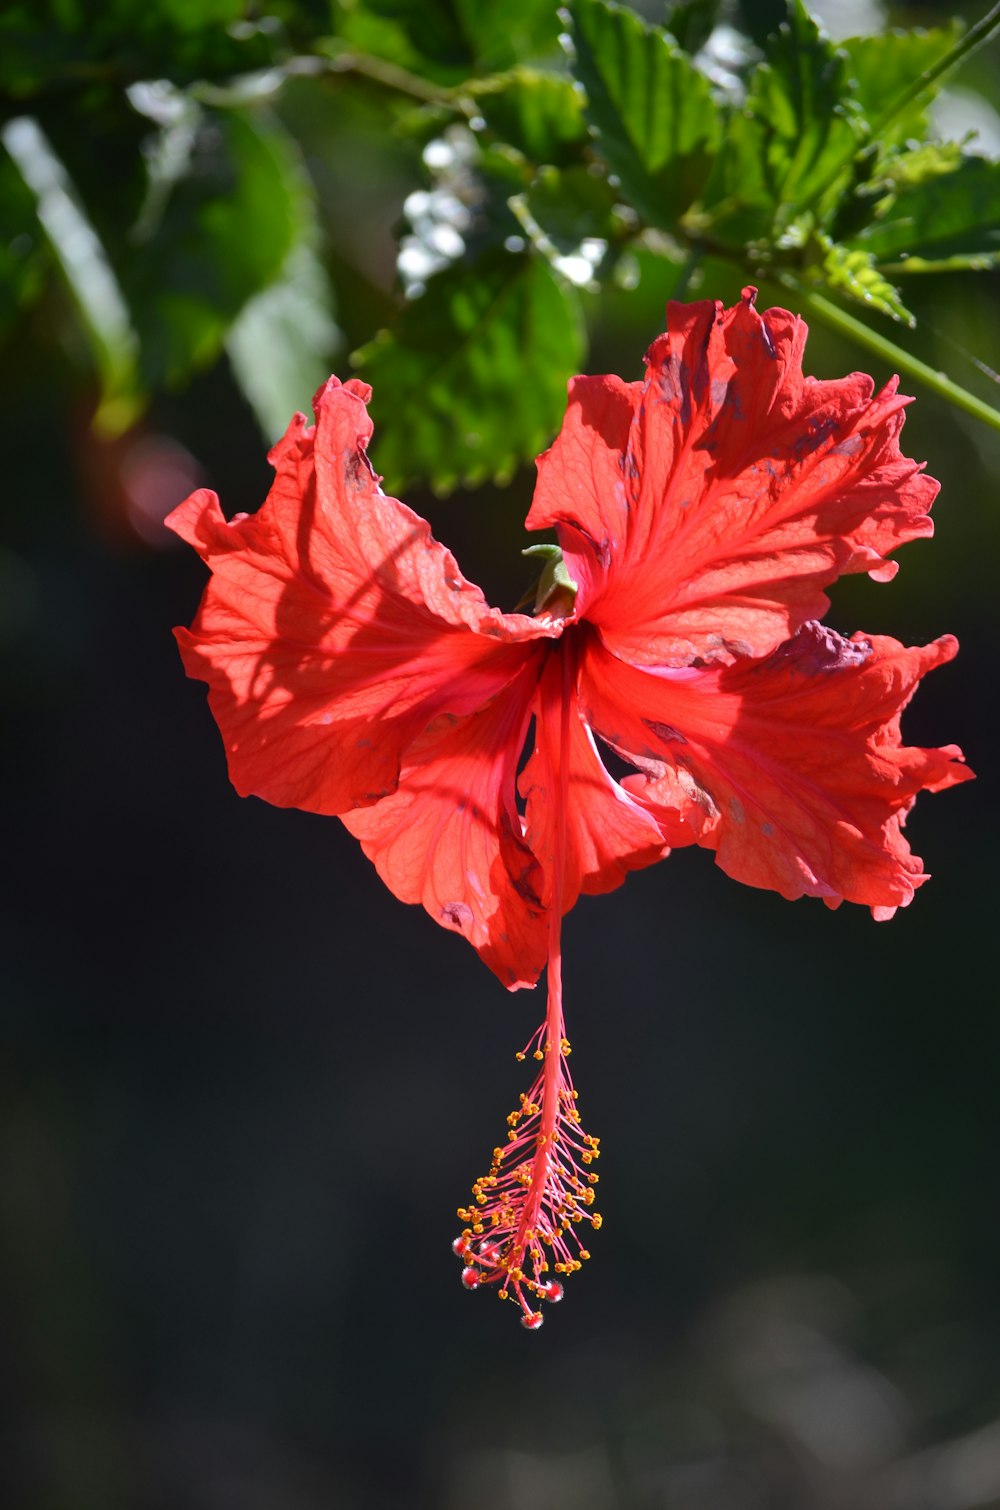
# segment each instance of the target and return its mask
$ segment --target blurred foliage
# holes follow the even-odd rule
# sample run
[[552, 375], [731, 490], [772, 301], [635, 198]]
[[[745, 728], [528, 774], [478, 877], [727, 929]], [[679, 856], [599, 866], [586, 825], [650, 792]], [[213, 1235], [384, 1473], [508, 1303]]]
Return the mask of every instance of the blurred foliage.
[[[474, 0], [152, 0], [115, 0], [95, 11], [82, 0], [9, 3], [0, 15], [0, 182], [0, 335], [13, 343], [41, 307], [54, 310], [42, 325], [69, 359], [80, 389], [97, 386], [93, 423], [106, 436], [127, 430], [154, 396], [183, 388], [225, 353], [269, 440], [348, 343], [376, 390], [380, 464], [391, 487], [424, 480], [438, 491], [508, 476], [558, 428], [566, 380], [585, 361], [590, 294], [629, 289], [638, 254], [652, 252], [679, 294], [706, 258], [822, 320], [856, 304], [864, 318], [839, 326], [934, 387], [937, 374], [877, 329], [880, 320], [915, 327], [910, 281], [916, 274], [992, 269], [1000, 260], [1000, 167], [967, 141], [934, 141], [927, 111], [944, 76], [996, 27], [993, 13], [967, 32], [960, 23], [831, 41], [799, 0], [736, 8], [702, 0], [667, 8], [665, 28], [610, 0], [573, 0], [563, 12], [544, 0], [489, 6]], [[348, 152], [360, 121], [371, 148], [392, 158], [399, 181], [398, 276], [384, 287], [384, 328], [338, 330], [337, 317], [372, 271], [356, 253], [345, 269], [340, 229], [365, 217], [363, 194], [325, 202], [320, 158], [325, 115]], [[1000, 428], [1000, 414], [953, 382], [940, 381], [939, 392]]]

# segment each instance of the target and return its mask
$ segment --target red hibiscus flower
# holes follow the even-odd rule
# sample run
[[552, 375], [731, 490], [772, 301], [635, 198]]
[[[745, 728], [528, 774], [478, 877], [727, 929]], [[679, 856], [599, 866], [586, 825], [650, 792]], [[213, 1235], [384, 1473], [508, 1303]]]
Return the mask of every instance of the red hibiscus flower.
[[[561, 988], [561, 920], [581, 893], [604, 893], [682, 844], [710, 847], [729, 876], [785, 896], [865, 903], [880, 920], [909, 903], [926, 876], [903, 836], [904, 819], [920, 790], [938, 791], [970, 777], [956, 746], [925, 750], [902, 745], [899, 716], [923, 674], [956, 654], [951, 636], [912, 650], [885, 636], [842, 636], [820, 624], [829, 583], [849, 571], [889, 580], [896, 547], [932, 531], [928, 513], [938, 485], [898, 449], [905, 399], [859, 374], [828, 382], [802, 376], [805, 325], [784, 309], [757, 312], [749, 289], [738, 306], [672, 304], [641, 383], [610, 376], [575, 378], [561, 435], [542, 458], [528, 528], [555, 529], [562, 553], [534, 616], [492, 609], [419, 516], [381, 492], [367, 457], [369, 388], [331, 378], [315, 397], [315, 426], [298, 414], [271, 455], [277, 478], [260, 512], [225, 521], [213, 492], [197, 491], [167, 521], [202, 554], [213, 574], [192, 629], [176, 631], [188, 673], [206, 681], [237, 791], [343, 819], [394, 893], [468, 939], [507, 987], [532, 985], [547, 966], [547, 1015], [524, 1051], [539, 1067], [467, 1208], [456, 1247], [468, 1288], [495, 1282], [532, 1330], [587, 1253], [580, 1233], [601, 1223], [593, 1207], [597, 1140], [583, 1133], [568, 1065]], [[602, 747], [635, 768], [620, 781], [608, 772]]]

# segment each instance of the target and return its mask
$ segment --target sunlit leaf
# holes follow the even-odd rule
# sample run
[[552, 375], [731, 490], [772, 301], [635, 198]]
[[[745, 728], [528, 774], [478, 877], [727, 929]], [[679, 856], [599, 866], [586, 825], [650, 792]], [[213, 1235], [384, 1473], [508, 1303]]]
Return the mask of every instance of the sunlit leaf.
[[619, 179], [625, 196], [644, 219], [657, 226], [671, 227], [682, 212], [701, 194], [706, 174], [721, 139], [721, 120], [706, 80], [666, 32], [643, 22], [635, 13], [603, 0], [576, 0], [571, 9], [576, 72], [587, 92], [589, 117], [598, 129], [600, 150]]
[[876, 161], [874, 146], [855, 160], [855, 166], [863, 169], [853, 192], [846, 191], [840, 199], [829, 222], [830, 239], [849, 246], [860, 236], [864, 236], [872, 223], [886, 218], [898, 192], [904, 188], [927, 184], [954, 171], [964, 158], [961, 144], [928, 142], [911, 148], [894, 148]]
[[329, 374], [341, 337], [332, 315], [330, 283], [313, 250], [303, 242], [292, 251], [280, 280], [249, 301], [227, 335], [226, 348], [237, 380], [251, 403], [266, 441], [276, 442], [296, 409], [308, 413], [312, 395]]
[[407, 69], [453, 83], [474, 74], [494, 72], [554, 51], [560, 27], [556, 7], [547, 0], [505, 0], [504, 4], [491, 4], [478, 0], [338, 0], [334, 10], [336, 33], [349, 43]]
[[354, 355], [358, 374], [373, 385], [377, 428], [373, 449], [373, 464], [385, 475], [387, 488], [399, 491], [409, 480], [421, 479], [443, 493], [460, 484], [508, 478], [519, 463], [533, 456], [550, 442], [565, 409], [567, 377], [579, 369], [584, 341], [577, 299], [541, 258], [500, 252], [487, 253], [477, 264], [451, 266], [428, 281], [425, 293], [406, 306], [395, 326]]
[[515, 207], [515, 211], [533, 239], [543, 239], [557, 254], [568, 255], [576, 251], [584, 242], [611, 238], [619, 228], [615, 213], [618, 196], [605, 177], [596, 175], [580, 166], [561, 170], [550, 166], [542, 169], [534, 182]]
[[[849, 74], [857, 101], [869, 123], [875, 123], [913, 84], [915, 80], [957, 43], [965, 27], [959, 20], [952, 20], [949, 25], [929, 30], [893, 31], [851, 38], [840, 45], [847, 54]], [[936, 91], [932, 86], [924, 95], [913, 101], [877, 132], [880, 151], [925, 135], [927, 126], [926, 107]]]
[[815, 271], [817, 281], [822, 281], [830, 291], [846, 295], [854, 300], [908, 325], [916, 324], [913, 317], [902, 302], [898, 292], [877, 267], [871, 255], [855, 248], [849, 248], [830, 242], [829, 238], [819, 238], [823, 253], [821, 262]]
[[895, 152], [882, 166], [872, 190], [883, 197], [888, 192], [895, 193], [903, 189], [916, 187], [950, 175], [959, 167], [966, 155], [962, 143], [927, 142], [907, 150]]
[[767, 61], [754, 71], [746, 110], [761, 134], [765, 177], [772, 200], [778, 211], [778, 226], [789, 224], [800, 210], [822, 195], [819, 218], [851, 179], [850, 160], [863, 141], [863, 119], [852, 97], [846, 58], [822, 33], [800, 0], [790, 0], [788, 18], [767, 46]]
[[973, 265], [990, 266], [1000, 253], [1000, 161], [966, 156], [952, 172], [936, 178], [932, 184], [918, 183], [901, 190], [883, 211], [883, 216], [853, 242], [883, 265], [892, 263], [896, 272], [905, 272], [909, 260], [920, 259], [914, 270], [927, 271], [929, 264], [946, 264], [955, 257], [985, 259]]
[[500, 139], [514, 147], [535, 163], [563, 165], [579, 158], [580, 149], [590, 140], [582, 91], [567, 77], [524, 68], [472, 83], [468, 92], [488, 129]]
[[730, 115], [720, 151], [709, 171], [697, 205], [685, 215], [685, 224], [693, 234], [706, 237], [713, 244], [741, 251], [749, 242], [768, 239], [775, 219], [776, 207], [765, 170], [765, 138], [761, 127], [745, 110]]
[[664, 17], [664, 27], [689, 54], [694, 54], [704, 45], [717, 22], [719, 13], [722, 8], [722, 0], [678, 0], [678, 2], [669, 6]]
[[290, 251], [304, 236], [310, 205], [309, 189], [293, 142], [273, 119], [257, 112], [205, 112], [199, 120], [186, 170], [177, 176], [158, 218], [144, 218], [127, 286], [142, 339], [142, 366], [151, 384], [176, 384], [217, 357], [229, 327], [248, 301], [279, 278]]

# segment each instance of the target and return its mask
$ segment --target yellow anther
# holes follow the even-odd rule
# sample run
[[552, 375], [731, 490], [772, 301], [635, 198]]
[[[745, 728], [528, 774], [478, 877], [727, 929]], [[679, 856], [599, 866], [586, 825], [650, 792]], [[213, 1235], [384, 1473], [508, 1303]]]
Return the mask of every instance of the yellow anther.
[[595, 1230], [599, 1230], [603, 1224], [603, 1219], [600, 1213], [595, 1212], [591, 1218], [592, 1224]]
[[541, 1061], [544, 1057], [544, 1053], [540, 1050], [536, 1050], [533, 1054], [533, 1058], [538, 1061]]
[[498, 1297], [504, 1300], [508, 1299], [508, 1292], [505, 1288], [498, 1291]]
[[515, 1059], [519, 1062], [523, 1062], [525, 1059], [525, 1053], [520, 1051], [515, 1054]]
[[480, 1236], [484, 1231], [484, 1224], [480, 1221], [478, 1221], [473, 1224], [473, 1233]]
[[580, 1259], [584, 1260], [588, 1260], [591, 1256], [589, 1251], [585, 1249], [580, 1249]]

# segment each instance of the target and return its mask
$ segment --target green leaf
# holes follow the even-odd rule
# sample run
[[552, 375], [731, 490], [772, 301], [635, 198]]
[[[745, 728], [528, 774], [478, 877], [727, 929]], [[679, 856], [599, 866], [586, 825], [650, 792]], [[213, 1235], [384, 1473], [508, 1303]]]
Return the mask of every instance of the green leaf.
[[343, 340], [332, 316], [331, 289], [324, 269], [313, 251], [305, 242], [295, 248], [289, 258], [281, 280], [251, 300], [230, 330], [225, 344], [235, 376], [253, 408], [264, 437], [270, 444], [279, 438], [296, 410], [308, 413], [311, 397], [330, 372], [331, 359]]
[[[853, 193], [845, 191], [828, 226], [831, 240], [847, 245], [864, 236], [872, 222], [886, 218], [900, 188], [930, 183], [953, 172], [964, 158], [961, 144], [926, 143], [911, 150], [891, 149], [879, 162], [873, 161], [874, 146], [854, 161], [862, 171]], [[872, 177], [863, 176], [870, 168]]]
[[554, 52], [560, 28], [556, 6], [549, 0], [504, 0], [503, 5], [474, 0], [338, 0], [335, 15], [336, 32], [351, 44], [395, 64], [443, 82], [458, 82], [471, 74], [488, 73], [509, 68], [522, 61]]
[[[815, 208], [819, 222], [834, 206], [853, 174], [850, 164], [856, 150], [862, 145], [864, 122], [852, 97], [846, 59], [820, 31], [800, 0], [790, 0], [787, 20], [767, 44], [767, 60], [755, 71], [747, 102], [747, 113], [761, 132], [765, 181], [777, 212], [777, 227], [788, 226], [804, 207]], [[817, 194], [822, 194], [822, 204], [811, 205]]]
[[742, 251], [749, 242], [770, 239], [776, 207], [765, 173], [765, 141], [761, 127], [745, 111], [730, 115], [721, 149], [708, 174], [699, 202], [684, 217], [685, 228], [694, 236], [721, 247]]
[[4, 6], [0, 18], [0, 91], [12, 98], [26, 101], [43, 91], [48, 95], [92, 86], [118, 88], [137, 79], [167, 77], [180, 84], [265, 66], [272, 60], [273, 44], [270, 29], [247, 22], [245, 0], [105, 0], [99, 5], [90, 0], [22, 0]]
[[581, 89], [568, 78], [521, 67], [510, 72], [472, 83], [468, 91], [476, 109], [486, 123], [488, 130], [536, 163], [563, 166], [579, 158], [580, 150], [590, 141]]
[[230, 325], [250, 299], [279, 278], [290, 251], [306, 234], [311, 208], [310, 190], [294, 143], [272, 117], [256, 112], [234, 110], [225, 112], [203, 111], [190, 144], [190, 159], [177, 176], [159, 215], [143, 215], [131, 264], [128, 290], [142, 341], [142, 367], [151, 386], [176, 385], [217, 358]]
[[[963, 23], [956, 19], [946, 26], [929, 30], [893, 31], [852, 38], [841, 44], [848, 57], [848, 72], [853, 84], [855, 97], [869, 123], [874, 123], [911, 88], [915, 80], [958, 43], [964, 29]], [[937, 91], [933, 83], [924, 95], [913, 101], [878, 132], [878, 145], [881, 153], [912, 138], [922, 138], [927, 131], [926, 107]]]
[[511, 200], [511, 206], [528, 235], [547, 255], [566, 256], [575, 254], [585, 242], [610, 240], [615, 237], [621, 225], [615, 214], [618, 196], [605, 177], [596, 175], [582, 166], [563, 169], [547, 166], [542, 169], [526, 193]]
[[688, 54], [695, 54], [706, 43], [717, 22], [723, 0], [680, 0], [668, 8], [664, 23], [665, 28]]
[[126, 303], [103, 246], [61, 162], [34, 118], [17, 117], [3, 125], [0, 138], [35, 201], [35, 212], [58, 263], [85, 334], [101, 386], [101, 398], [94, 425], [107, 434], [118, 433], [132, 422], [142, 407], [136, 369], [136, 340]]
[[635, 13], [603, 0], [576, 0], [571, 9], [576, 58], [575, 71], [588, 93], [588, 115], [599, 132], [601, 150], [620, 181], [625, 199], [652, 225], [669, 228], [700, 195], [707, 172], [721, 140], [721, 120], [706, 80], [665, 32], [644, 23]]
[[405, 307], [395, 326], [353, 356], [361, 376], [372, 384], [376, 434], [372, 460], [395, 492], [414, 479], [426, 480], [442, 494], [459, 484], [508, 479], [518, 465], [550, 442], [565, 409], [567, 379], [581, 366], [583, 331], [577, 299], [541, 258], [493, 251], [474, 264], [450, 267], [428, 281], [425, 293]]
[[823, 283], [831, 291], [847, 295], [853, 299], [912, 327], [916, 322], [901, 300], [898, 292], [878, 269], [871, 255], [855, 248], [850, 248], [833, 243], [827, 236], [817, 238], [822, 254], [822, 261], [812, 271], [814, 281]]
[[964, 259], [984, 259], [970, 265], [992, 266], [1000, 256], [1000, 161], [966, 156], [955, 169], [926, 186], [923, 181], [906, 187], [884, 204], [882, 218], [854, 239], [853, 245], [870, 254], [883, 268], [890, 264], [901, 274], [915, 261], [914, 271], [927, 271], [933, 265], [943, 268], [957, 257]]
[[910, 150], [895, 152], [881, 165], [877, 179], [872, 186], [872, 192], [884, 198], [887, 193], [894, 194], [903, 189], [916, 187], [949, 175], [959, 168], [966, 156], [962, 143], [949, 143], [927, 142]]

